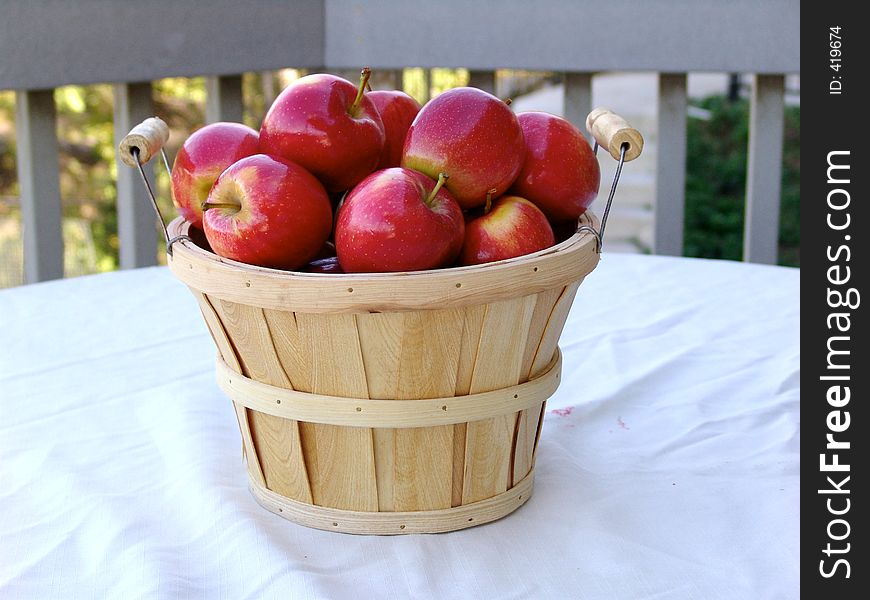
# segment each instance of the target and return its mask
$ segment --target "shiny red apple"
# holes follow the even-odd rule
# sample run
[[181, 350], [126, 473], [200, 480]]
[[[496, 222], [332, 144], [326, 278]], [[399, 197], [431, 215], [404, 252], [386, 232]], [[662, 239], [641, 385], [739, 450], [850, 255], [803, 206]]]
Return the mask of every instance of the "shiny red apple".
[[449, 175], [448, 189], [464, 210], [483, 205], [489, 192], [495, 198], [507, 190], [520, 172], [525, 153], [522, 131], [516, 117], [505, 102], [479, 89], [464, 87], [446, 91], [425, 105], [414, 120], [407, 134], [403, 150], [402, 166], [422, 172], [434, 179], [442, 172]]
[[600, 186], [600, 171], [599, 164], [584, 136], [574, 125], [562, 118], [543, 112], [524, 112], [517, 116], [524, 135], [526, 150], [525, 161], [519, 174], [509, 192], [533, 201], [553, 222], [575, 220], [583, 214], [596, 197]]
[[202, 228], [202, 211], [201, 206], [219, 175], [229, 166], [238, 160], [259, 152], [259, 137], [256, 131], [239, 123], [219, 122], [204, 126], [187, 138], [176, 156], [171, 177], [171, 197], [180, 215], [198, 228]]
[[302, 77], [283, 90], [265, 115], [259, 134], [262, 152], [288, 159], [304, 167], [321, 180], [328, 192], [337, 192], [350, 188], [375, 170], [379, 162], [385, 139], [383, 123], [376, 107], [364, 91], [370, 72], [365, 69], [358, 88], [346, 80], [329, 74], [316, 74]]
[[553, 231], [546, 217], [541, 210], [528, 200], [517, 196], [502, 196], [492, 206], [490, 211], [467, 224], [465, 238], [460, 258], [462, 265], [473, 265], [511, 258], [535, 252], [551, 246], [555, 243]]
[[462, 246], [464, 235], [464, 223], [461, 208], [443, 186], [446, 179], [443, 175], [437, 183], [422, 173], [402, 168], [390, 168], [373, 173], [350, 192], [338, 212], [335, 233], [335, 242], [339, 263], [345, 272], [394, 272], [431, 269], [447, 266], [455, 260]]
[[262, 154], [258, 154], [240, 160], [229, 167], [218, 177], [204, 205], [203, 223], [206, 236], [214, 252], [224, 257], [259, 266], [286, 269], [295, 269], [308, 263], [324, 245], [331, 230], [332, 216], [328, 195], [319, 181], [305, 169], [287, 160]]
[[378, 110], [384, 126], [385, 134], [385, 143], [377, 169], [381, 169], [400, 166], [402, 151], [408, 129], [421, 108], [420, 104], [413, 98], [405, 93], [397, 90], [389, 91], [373, 91], [367, 94]]

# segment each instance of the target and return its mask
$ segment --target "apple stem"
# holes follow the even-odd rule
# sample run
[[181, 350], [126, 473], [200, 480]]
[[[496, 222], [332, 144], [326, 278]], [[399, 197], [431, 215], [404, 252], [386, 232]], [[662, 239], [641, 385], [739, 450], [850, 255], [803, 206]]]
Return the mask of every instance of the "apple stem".
[[495, 187], [487, 192], [485, 205], [484, 210], [484, 214], [488, 214], [490, 212], [492, 205], [492, 196], [496, 191]]
[[207, 201], [202, 203], [201, 208], [204, 212], [210, 209], [219, 208], [223, 208], [240, 209], [239, 204], [234, 203], [208, 202]]
[[368, 67], [364, 67], [361, 71], [360, 83], [359, 84], [357, 94], [352, 104], [349, 109], [349, 113], [355, 116], [357, 112], [360, 103], [366, 90], [371, 74], [371, 69]]
[[511, 105], [513, 101], [512, 98], [508, 98], [504, 100], [504, 103], [509, 106]]
[[440, 190], [446, 182], [449, 177], [446, 173], [439, 173], [437, 182], [424, 203], [431, 207], [436, 196]]

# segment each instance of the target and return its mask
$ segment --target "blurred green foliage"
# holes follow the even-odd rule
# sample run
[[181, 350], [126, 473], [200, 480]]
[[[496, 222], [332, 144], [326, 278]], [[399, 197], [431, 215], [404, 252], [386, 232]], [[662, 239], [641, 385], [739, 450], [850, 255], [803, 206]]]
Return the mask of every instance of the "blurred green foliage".
[[465, 69], [456, 69], [436, 68], [429, 70], [429, 91], [426, 90], [426, 70], [422, 68], [411, 68], [403, 70], [403, 90], [422, 104], [446, 90], [467, 85], [469, 80], [469, 72]]
[[[725, 96], [711, 96], [693, 104], [709, 112], [709, 120], [690, 119], [688, 125], [684, 255], [688, 256], [720, 259], [741, 260], [743, 252], [744, 205], [746, 181], [749, 106], [747, 100], [729, 101]], [[779, 265], [800, 266], [799, 204], [800, 200], [800, 107], [786, 107], [785, 122], [779, 242]]]

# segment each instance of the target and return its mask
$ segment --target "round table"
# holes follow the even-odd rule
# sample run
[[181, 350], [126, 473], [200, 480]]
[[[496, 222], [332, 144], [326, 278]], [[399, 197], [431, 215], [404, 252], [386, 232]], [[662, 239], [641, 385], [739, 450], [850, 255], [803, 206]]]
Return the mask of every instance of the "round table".
[[730, 262], [605, 253], [599, 266], [581, 286], [562, 337], [563, 384], [549, 402], [537, 458], [534, 494], [527, 504], [501, 521], [447, 534], [386, 537], [346, 535], [303, 528], [263, 510], [249, 494], [235, 414], [215, 382], [213, 345], [191, 293], [164, 268], [139, 269], [0, 290], [0, 598], [403, 598], [740, 599], [789, 598], [799, 596], [799, 270]]

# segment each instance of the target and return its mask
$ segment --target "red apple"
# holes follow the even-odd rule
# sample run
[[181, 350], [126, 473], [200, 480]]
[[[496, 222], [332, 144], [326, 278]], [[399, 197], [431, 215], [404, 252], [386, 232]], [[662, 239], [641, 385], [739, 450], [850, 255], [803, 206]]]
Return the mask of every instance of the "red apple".
[[464, 238], [464, 222], [460, 207], [443, 186], [446, 179], [442, 174], [437, 183], [425, 175], [409, 169], [392, 168], [374, 172], [349, 193], [337, 215], [335, 241], [339, 262], [346, 272], [390, 272], [420, 270], [443, 267], [452, 263], [459, 254]]
[[497, 198], [510, 187], [522, 167], [525, 150], [521, 128], [515, 116], [505, 102], [479, 89], [464, 87], [446, 91], [425, 105], [414, 120], [407, 134], [403, 150], [402, 166], [420, 171], [433, 178], [442, 172], [450, 176], [447, 187], [464, 210], [485, 204], [487, 193]]
[[286, 160], [261, 154], [242, 159], [229, 167], [217, 178], [204, 206], [203, 224], [206, 236], [214, 252], [224, 257], [259, 266], [286, 269], [295, 269], [308, 263], [324, 245], [331, 230], [332, 219], [331, 208], [327, 194], [320, 182], [302, 167]]
[[401, 91], [393, 91], [374, 91], [367, 94], [377, 108], [383, 122], [385, 133], [385, 143], [377, 169], [381, 169], [400, 166], [403, 146], [408, 129], [421, 108], [420, 104], [413, 98]]
[[529, 201], [517, 196], [502, 196], [493, 205], [489, 212], [467, 224], [465, 239], [461, 254], [461, 264], [468, 265], [486, 263], [515, 257], [535, 252], [554, 245], [555, 239], [551, 226], [542, 211]]
[[365, 68], [359, 88], [342, 78], [327, 74], [308, 75], [299, 79], [284, 89], [274, 102], [265, 116], [260, 131], [261, 148], [263, 152], [288, 159], [304, 167], [321, 180], [328, 192], [338, 192], [350, 188], [376, 169], [385, 140], [383, 123], [374, 104], [364, 91], [370, 72]]
[[526, 158], [519, 175], [509, 192], [526, 198], [534, 203], [553, 221], [575, 220], [583, 214], [596, 197], [600, 183], [600, 168], [588, 142], [574, 125], [562, 118], [544, 112], [528, 112], [517, 115], [523, 132], [526, 146]]
[[173, 202], [181, 216], [197, 227], [202, 227], [202, 205], [215, 181], [224, 170], [239, 159], [258, 153], [259, 137], [257, 131], [238, 123], [219, 122], [204, 126], [189, 136], [182, 146], [175, 159], [171, 177], [171, 193]]

